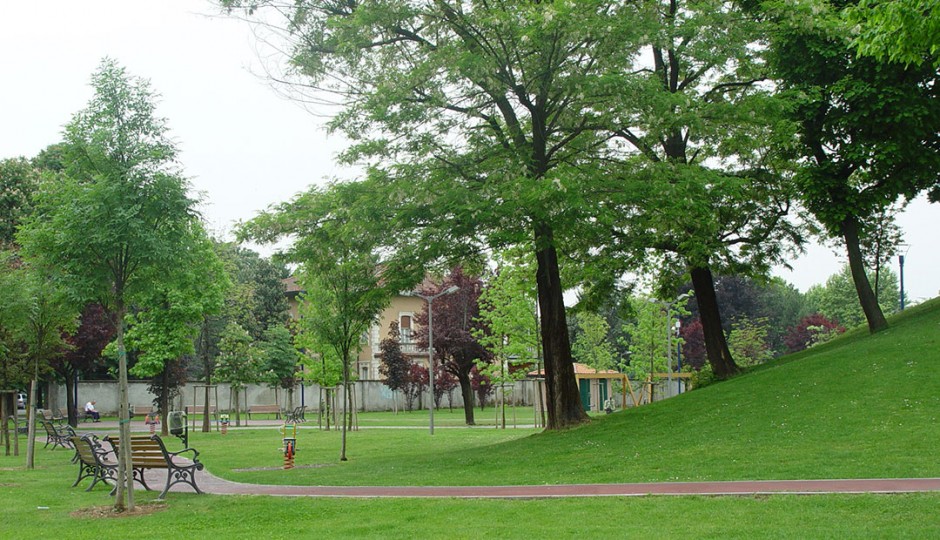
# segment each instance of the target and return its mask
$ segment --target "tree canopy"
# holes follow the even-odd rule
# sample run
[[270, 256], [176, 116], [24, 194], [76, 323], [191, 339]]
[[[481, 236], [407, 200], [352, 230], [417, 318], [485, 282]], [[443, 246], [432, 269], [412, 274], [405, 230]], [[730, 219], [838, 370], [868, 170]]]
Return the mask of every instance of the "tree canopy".
[[[180, 256], [185, 253], [193, 222], [197, 220], [194, 201], [187, 194], [187, 184], [177, 171], [175, 146], [169, 136], [165, 121], [156, 116], [156, 96], [147, 81], [133, 76], [111, 59], [105, 59], [92, 77], [94, 95], [86, 107], [77, 113], [65, 127], [64, 175], [44, 181], [36, 197], [36, 208], [17, 236], [26, 256], [61, 273], [73, 298], [81, 302], [97, 301], [115, 314], [120, 396], [118, 402], [122, 438], [130, 436], [127, 385], [127, 362], [124, 340], [125, 315], [133, 301], [164, 282], [164, 276], [188, 262]], [[121, 445], [115, 509], [133, 508], [133, 482], [130, 465], [130, 445]]]

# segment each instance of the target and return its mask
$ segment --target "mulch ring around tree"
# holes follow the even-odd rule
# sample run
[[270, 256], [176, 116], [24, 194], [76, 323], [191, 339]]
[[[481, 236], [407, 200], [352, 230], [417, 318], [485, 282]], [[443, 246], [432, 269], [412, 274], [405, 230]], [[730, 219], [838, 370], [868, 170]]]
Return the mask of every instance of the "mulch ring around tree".
[[136, 504], [133, 510], [116, 511], [113, 505], [105, 506], [97, 506], [80, 509], [70, 513], [70, 517], [99, 519], [108, 518], [129, 518], [149, 515], [167, 510], [169, 506], [165, 503]]

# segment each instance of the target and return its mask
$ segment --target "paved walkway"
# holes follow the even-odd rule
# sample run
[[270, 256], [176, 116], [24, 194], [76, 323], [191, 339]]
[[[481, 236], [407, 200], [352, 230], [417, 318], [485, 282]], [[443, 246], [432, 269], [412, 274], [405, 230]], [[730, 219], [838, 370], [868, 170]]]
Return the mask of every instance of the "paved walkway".
[[[813, 494], [836, 493], [903, 493], [940, 491], [940, 478], [799, 480], [690, 482], [497, 486], [303, 486], [250, 484], [227, 481], [204, 470], [197, 473], [197, 483], [204, 492], [223, 495], [251, 495], [330, 497], [399, 498], [532, 498], [622, 496], [670, 495], [711, 495]], [[166, 480], [165, 471], [148, 470], [146, 478], [151, 487], [162, 487]], [[93, 426], [98, 429], [117, 428], [116, 422], [102, 422]], [[176, 484], [170, 491], [192, 492], [191, 487]], [[280, 425], [279, 421], [251, 421], [256, 427], [260, 425]], [[92, 428], [88, 423], [79, 427]]]
[[[803, 480], [645, 483], [500, 486], [313, 486], [261, 485], [230, 482], [202, 470], [196, 477], [202, 491], [214, 494], [245, 494], [289, 496], [390, 498], [532, 498], [671, 495], [738, 495], [783, 494], [861, 493], [902, 493], [940, 491], [940, 478], [910, 479]], [[174, 486], [174, 490], [187, 491], [187, 486]], [[155, 485], [162, 484], [155, 478]]]

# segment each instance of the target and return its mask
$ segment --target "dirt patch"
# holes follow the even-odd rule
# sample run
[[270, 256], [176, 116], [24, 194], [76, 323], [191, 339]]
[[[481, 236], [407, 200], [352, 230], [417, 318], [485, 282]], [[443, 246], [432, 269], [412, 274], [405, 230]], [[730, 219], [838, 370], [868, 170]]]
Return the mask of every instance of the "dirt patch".
[[149, 503], [151, 504], [135, 505], [134, 510], [127, 510], [120, 512], [116, 511], [113, 506], [99, 506], [80, 509], [75, 511], [69, 515], [73, 517], [98, 519], [105, 518], [128, 518], [153, 514], [168, 509], [168, 505], [163, 503]]

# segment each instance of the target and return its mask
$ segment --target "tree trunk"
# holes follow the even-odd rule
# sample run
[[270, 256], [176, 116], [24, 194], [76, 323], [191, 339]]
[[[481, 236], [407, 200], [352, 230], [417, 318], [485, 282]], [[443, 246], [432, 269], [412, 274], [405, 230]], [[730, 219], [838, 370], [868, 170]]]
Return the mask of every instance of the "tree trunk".
[[77, 428], [78, 422], [75, 399], [75, 384], [74, 369], [66, 369], [66, 375], [64, 376], [64, 380], [66, 391], [66, 404], [67, 420], [68, 424], [74, 428]]
[[562, 429], [586, 422], [588, 418], [582, 407], [573, 364], [557, 255], [551, 227], [544, 223], [536, 225], [535, 236], [537, 267], [536, 277], [541, 323], [541, 334], [544, 350], [545, 372], [547, 395], [548, 418], [547, 429]]
[[37, 393], [37, 381], [35, 375], [30, 384], [27, 421], [28, 419], [27, 430], [28, 435], [27, 442], [27, 461], [26, 468], [31, 470], [35, 468], [34, 459], [36, 431]]
[[693, 287], [700, 314], [707, 357], [715, 376], [721, 379], [727, 378], [739, 372], [739, 368], [734, 361], [730, 353], [722, 327], [720, 312], [714, 287], [714, 282], [712, 274], [708, 266], [690, 268]]
[[857, 218], [853, 215], [849, 215], [841, 222], [841, 230], [846, 246], [851, 273], [859, 300], [867, 321], [870, 333], [874, 333], [887, 328], [888, 324], [879, 304], [877, 298], [872, 289], [865, 270], [860, 244]]
[[475, 425], [473, 402], [474, 393], [472, 387], [470, 375], [469, 371], [465, 373], [462, 370], [456, 374], [461, 388], [461, 395], [462, 393], [466, 425]]
[[118, 402], [119, 436], [121, 442], [119, 450], [117, 486], [114, 507], [118, 511], [124, 511], [125, 507], [124, 498], [125, 491], [127, 498], [126, 509], [130, 511], [134, 510], [133, 479], [131, 463], [130, 425], [129, 420], [127, 358], [124, 342], [124, 324], [125, 310], [123, 302], [119, 299], [116, 311], [117, 337], [116, 341], [119, 367], [119, 398]]
[[[209, 413], [210, 409], [209, 405], [210, 401], [210, 387], [211, 383], [207, 377], [204, 389], [204, 404], [202, 424], [202, 432], [207, 433], [211, 432]], [[217, 408], [219, 405], [217, 402], [216, 404]], [[196, 414], [194, 410], [192, 414]]]
[[163, 380], [161, 395], [159, 397], [159, 405], [157, 408], [157, 414], [159, 415], [161, 422], [161, 437], [165, 437], [169, 436], [168, 424], [167, 419], [169, 411], [169, 402], [170, 402], [168, 389], [169, 375], [166, 365], [162, 374]]
[[344, 355], [343, 370], [343, 386], [344, 390], [343, 403], [343, 418], [341, 430], [342, 431], [341, 436], [342, 441], [341, 446], [341, 452], [340, 461], [347, 461], [346, 451], [347, 437], [347, 429], [346, 416], [349, 412], [348, 394], [349, 366], [348, 356]]

